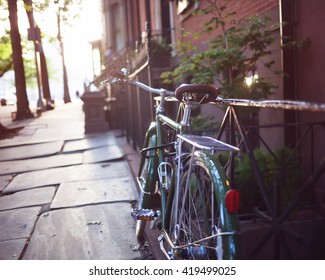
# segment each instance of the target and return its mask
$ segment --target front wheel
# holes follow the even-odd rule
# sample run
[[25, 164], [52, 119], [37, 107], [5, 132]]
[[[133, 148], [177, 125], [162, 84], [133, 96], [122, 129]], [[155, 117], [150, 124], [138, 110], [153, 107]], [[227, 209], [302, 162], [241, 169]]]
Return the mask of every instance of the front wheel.
[[236, 213], [232, 214], [226, 213], [227, 211], [223, 202], [226, 192], [230, 189], [225, 178], [223, 171], [213, 157], [203, 152], [196, 152], [192, 157], [184, 166], [179, 178], [179, 189], [175, 191], [172, 212], [170, 218], [169, 235], [175, 247], [169, 251], [173, 259], [228, 259], [237, 258], [238, 248], [237, 235], [239, 230], [237, 217]]

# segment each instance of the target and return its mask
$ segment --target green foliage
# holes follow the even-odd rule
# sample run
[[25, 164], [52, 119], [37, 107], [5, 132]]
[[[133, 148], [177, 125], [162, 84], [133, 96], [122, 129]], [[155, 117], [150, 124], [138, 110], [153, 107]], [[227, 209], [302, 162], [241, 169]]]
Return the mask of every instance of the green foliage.
[[[10, 37], [9, 30], [5, 29], [6, 25], [9, 29], [9, 23], [7, 24], [9, 15], [8, 11], [7, 2], [6, 0], [0, 0], [0, 20], [1, 26], [0, 31], [6, 34], [0, 34], [0, 78], [7, 72], [13, 69], [12, 52], [11, 42]], [[35, 74], [36, 70], [34, 59], [34, 48], [31, 42], [28, 41], [27, 38], [22, 37], [23, 56], [25, 69], [26, 81], [28, 86], [33, 88], [37, 85], [36, 80]], [[61, 9], [62, 20], [66, 22], [72, 18], [70, 17], [76, 18], [79, 14], [80, 10], [81, 0], [62, 0], [57, 2], [60, 5]], [[33, 9], [35, 14], [39, 13], [49, 8], [52, 0], [33, 0]], [[23, 1], [25, 10], [30, 12], [31, 8], [28, 4], [28, 1]], [[58, 39], [49, 38], [51, 42]], [[42, 36], [46, 36], [46, 34], [42, 33]]]
[[[264, 64], [265, 67], [271, 68], [274, 63], [273, 60], [261, 61], [271, 54], [268, 48], [274, 41], [273, 33], [275, 26], [270, 26], [270, 19], [267, 17], [262, 18], [255, 16], [246, 19], [234, 20], [235, 11], [228, 11], [226, 6], [218, 6], [220, 1], [210, 1], [208, 7], [197, 11], [195, 16], [199, 16], [203, 14], [208, 14], [212, 16], [203, 24], [203, 28], [200, 33], [191, 35], [188, 31], [183, 33], [182, 40], [177, 43], [176, 48], [180, 63], [173, 71], [164, 72], [161, 76], [165, 83], [181, 83], [185, 78], [193, 83], [212, 84], [217, 83], [222, 86], [222, 93], [224, 97], [237, 98], [264, 99], [272, 94], [275, 86], [265, 79], [259, 77], [254, 79], [249, 87], [245, 81], [245, 77], [253, 75], [257, 68], [257, 62]], [[196, 45], [200, 45], [202, 36], [208, 34], [214, 35], [207, 43], [204, 51], [199, 51]], [[195, 44], [191, 44], [189, 39], [190, 35]]]
[[29, 42], [25, 36], [22, 36], [23, 57], [24, 66], [25, 72], [26, 83], [27, 87], [32, 88], [36, 88], [37, 84], [36, 70], [35, 59], [34, 45], [30, 40]]
[[11, 43], [9, 31], [6, 27], [5, 21], [8, 20], [8, 10], [7, 3], [6, 1], [2, 1], [0, 0], [0, 20], [1, 24], [0, 31], [0, 77], [1, 77], [8, 71], [12, 69], [13, 65], [11, 53]]
[[73, 19], [78, 18], [80, 13], [81, 5], [82, 0], [54, 0], [55, 4], [56, 4], [60, 11], [60, 19], [64, 25], [71, 25], [71, 24], [73, 21]]
[[[261, 149], [254, 149], [254, 155], [258, 166], [259, 166], [268, 194], [274, 197], [275, 187], [280, 195], [280, 202], [281, 208], [284, 208], [291, 200], [298, 188], [299, 178], [299, 160], [297, 155], [291, 157], [292, 149], [286, 148], [279, 148], [272, 151], [273, 155], [268, 151]], [[241, 211], [246, 212], [250, 212], [255, 206], [264, 207], [262, 195], [257, 184], [250, 159], [247, 154], [243, 154], [240, 156], [235, 158], [235, 183], [241, 194]], [[228, 156], [224, 154], [219, 157], [222, 164], [225, 164]]]
[[12, 53], [11, 48], [11, 44], [10, 37], [8, 33], [5, 34], [5, 35], [0, 38], [0, 77], [1, 77], [8, 71], [12, 69], [13, 65], [13, 63], [11, 53]]

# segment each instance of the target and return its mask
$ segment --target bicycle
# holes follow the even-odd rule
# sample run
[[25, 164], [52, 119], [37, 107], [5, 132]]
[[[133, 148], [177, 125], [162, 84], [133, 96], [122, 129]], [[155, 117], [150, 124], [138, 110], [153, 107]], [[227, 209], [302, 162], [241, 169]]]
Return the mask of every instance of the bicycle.
[[[179, 86], [175, 92], [153, 88], [129, 77], [127, 72], [124, 68], [122, 72], [111, 71], [112, 80], [110, 82], [121, 82], [134, 85], [159, 96], [155, 98], [157, 102], [155, 118], [147, 130], [141, 155], [139, 170], [136, 180], [140, 191], [138, 209], [134, 209], [131, 214], [136, 221], [136, 233], [139, 243], [143, 243], [145, 239], [144, 232], [146, 222], [151, 221], [152, 227], [160, 230], [158, 241], [161, 249], [167, 259], [239, 259], [241, 255], [240, 250], [240, 232], [237, 212], [239, 207], [239, 192], [230, 186], [225, 171], [218, 162], [217, 151], [235, 153], [240, 150], [236, 147], [208, 136], [195, 135], [191, 133], [190, 116], [194, 106], [210, 102], [214, 102], [219, 94], [219, 90], [210, 85], [187, 84]], [[179, 108], [178, 115], [175, 120], [165, 115], [166, 102], [170, 100], [175, 100], [179, 102]], [[160, 203], [156, 204], [157, 197]]]

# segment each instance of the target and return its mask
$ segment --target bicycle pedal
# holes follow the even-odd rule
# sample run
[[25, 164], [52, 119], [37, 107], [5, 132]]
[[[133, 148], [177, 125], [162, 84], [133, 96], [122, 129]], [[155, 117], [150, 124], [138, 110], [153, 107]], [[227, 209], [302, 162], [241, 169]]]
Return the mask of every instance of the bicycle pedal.
[[131, 216], [136, 220], [148, 221], [153, 220], [158, 217], [160, 216], [160, 211], [155, 211], [151, 209], [133, 209], [131, 213]]

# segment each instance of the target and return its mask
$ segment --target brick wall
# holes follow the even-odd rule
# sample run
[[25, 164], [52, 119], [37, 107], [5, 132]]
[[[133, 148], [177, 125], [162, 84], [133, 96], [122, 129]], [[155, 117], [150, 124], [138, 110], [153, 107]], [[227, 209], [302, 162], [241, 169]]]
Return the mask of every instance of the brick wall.
[[[277, 9], [279, 2], [278, 0], [234, 0], [229, 2], [227, 1], [219, 0], [220, 4], [225, 3], [227, 7], [226, 12], [236, 12], [236, 15], [232, 17], [237, 20], [255, 15], [259, 15], [264, 14], [273, 9]], [[211, 16], [210, 14], [199, 16], [192, 16], [190, 12], [185, 16], [176, 16], [175, 22], [177, 26], [176, 27], [178, 31], [177, 35], [180, 36], [180, 30], [190, 31], [192, 33], [202, 31], [203, 23], [207, 21]], [[202, 0], [199, 5], [202, 7], [207, 7], [208, 3], [206, 0]], [[208, 36], [201, 38], [202, 41], [207, 40]]]

